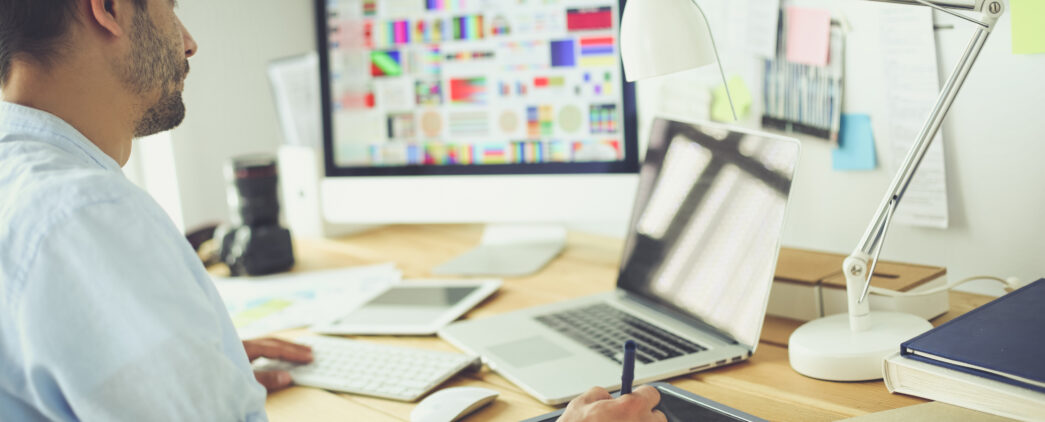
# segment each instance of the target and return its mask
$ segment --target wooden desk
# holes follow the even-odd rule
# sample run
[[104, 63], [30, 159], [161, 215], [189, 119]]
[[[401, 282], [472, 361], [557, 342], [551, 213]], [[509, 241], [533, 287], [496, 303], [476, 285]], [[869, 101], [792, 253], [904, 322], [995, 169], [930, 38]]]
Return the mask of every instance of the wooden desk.
[[[752, 359], [734, 365], [671, 379], [672, 384], [711, 399], [770, 420], [834, 420], [925, 402], [919, 398], [889, 394], [882, 382], [835, 383], [811, 379], [795, 373], [788, 364], [786, 340], [800, 322], [769, 317], [763, 330], [760, 344]], [[408, 278], [431, 277], [428, 270], [476, 245], [481, 234], [480, 226], [433, 226], [391, 226], [334, 241], [320, 240], [300, 240], [296, 242], [297, 271], [304, 271], [394, 261]], [[622, 240], [571, 232], [565, 252], [537, 275], [506, 279], [500, 291], [466, 316], [472, 318], [500, 313], [608, 290], [614, 287]], [[272, 421], [399, 421], [408, 420], [414, 404], [374, 398], [335, 393], [303, 387], [295, 387], [270, 395], [265, 407]], [[485, 368], [481, 372], [458, 375], [445, 386], [481, 386], [502, 391], [497, 401], [467, 419], [471, 422], [486, 421], [516, 421], [552, 411], [497, 374]], [[442, 350], [456, 350], [436, 337], [364, 337], [368, 341]], [[951, 312], [933, 321], [937, 325], [988, 301], [991, 297], [951, 292]], [[303, 329], [279, 334], [287, 339], [303, 334]]]

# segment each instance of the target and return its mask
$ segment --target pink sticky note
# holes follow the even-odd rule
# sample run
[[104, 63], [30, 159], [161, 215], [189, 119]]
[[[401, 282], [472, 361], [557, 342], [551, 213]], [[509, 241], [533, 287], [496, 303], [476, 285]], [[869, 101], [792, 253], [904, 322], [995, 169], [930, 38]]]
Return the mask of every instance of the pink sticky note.
[[830, 29], [830, 12], [826, 10], [795, 7], [787, 7], [786, 13], [787, 17], [787, 60], [796, 63], [820, 66], [828, 65]]

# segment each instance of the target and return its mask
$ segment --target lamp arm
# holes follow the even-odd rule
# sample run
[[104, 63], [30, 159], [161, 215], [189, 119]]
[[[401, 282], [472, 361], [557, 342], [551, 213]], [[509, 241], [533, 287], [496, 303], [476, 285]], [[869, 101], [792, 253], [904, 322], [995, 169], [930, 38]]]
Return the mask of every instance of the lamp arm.
[[696, 0], [692, 0], [692, 2], [697, 9], [701, 16], [703, 18], [708, 29], [709, 39], [712, 45], [717, 65], [719, 69], [721, 78], [725, 87], [727, 98], [729, 102], [734, 121], [738, 120], [733, 100], [724, 71], [721, 60], [710, 24], [704, 12]]
[[[904, 195], [948, 112], [984, 45], [992, 29], [1004, 10], [1004, 5], [1001, 0], [989, 0], [985, 3], [981, 0], [978, 4], [985, 19], [984, 24], [977, 27], [976, 31], [944, 86], [937, 101], [924, 126], [892, 181], [883, 199], [856, 249], [843, 263], [843, 273], [846, 279], [850, 326], [852, 331], [864, 331], [870, 327], [870, 314], [869, 303], [866, 299], [870, 285], [871, 277], [893, 215]], [[873, 258], [869, 269], [868, 260]]]

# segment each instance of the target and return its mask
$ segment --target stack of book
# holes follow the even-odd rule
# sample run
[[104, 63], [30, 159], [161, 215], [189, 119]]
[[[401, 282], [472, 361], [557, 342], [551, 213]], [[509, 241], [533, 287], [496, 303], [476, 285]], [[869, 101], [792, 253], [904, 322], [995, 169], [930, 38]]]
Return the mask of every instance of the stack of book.
[[884, 382], [891, 392], [908, 394], [1002, 416], [1024, 420], [1045, 420], [1045, 304], [1045, 279], [1041, 279], [914, 338], [902, 344], [900, 352], [884, 360]]

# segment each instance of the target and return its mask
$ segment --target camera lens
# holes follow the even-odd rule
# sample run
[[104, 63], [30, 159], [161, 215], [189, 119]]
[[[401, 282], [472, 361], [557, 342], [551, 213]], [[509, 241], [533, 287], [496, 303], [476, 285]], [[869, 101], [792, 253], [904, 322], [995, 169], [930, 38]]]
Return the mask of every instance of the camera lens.
[[275, 157], [263, 155], [256, 155], [232, 158], [226, 167], [226, 177], [230, 184], [228, 195], [229, 206], [233, 214], [234, 224], [250, 226], [277, 225], [279, 216], [279, 202], [277, 192], [277, 165]]

